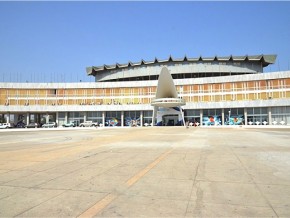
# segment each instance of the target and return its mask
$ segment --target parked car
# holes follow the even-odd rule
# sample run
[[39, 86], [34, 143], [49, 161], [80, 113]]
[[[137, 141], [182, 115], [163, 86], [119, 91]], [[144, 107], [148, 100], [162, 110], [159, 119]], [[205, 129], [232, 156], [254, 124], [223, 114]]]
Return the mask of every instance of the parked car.
[[90, 121], [86, 121], [82, 123], [81, 122], [79, 126], [82, 127], [94, 127], [98, 126], [98, 123], [96, 122]]
[[38, 128], [41, 126], [37, 123], [30, 123], [25, 127], [28, 128]]
[[50, 123], [46, 123], [42, 125], [42, 128], [53, 128], [57, 127], [57, 124], [54, 122], [48, 122]]
[[0, 123], [0, 129], [7, 129], [12, 127], [10, 123]]
[[18, 128], [25, 128], [26, 126], [27, 125], [23, 122], [18, 122], [15, 127]]
[[65, 123], [61, 126], [66, 127], [74, 127], [77, 125], [73, 122], [68, 122], [70, 123]]

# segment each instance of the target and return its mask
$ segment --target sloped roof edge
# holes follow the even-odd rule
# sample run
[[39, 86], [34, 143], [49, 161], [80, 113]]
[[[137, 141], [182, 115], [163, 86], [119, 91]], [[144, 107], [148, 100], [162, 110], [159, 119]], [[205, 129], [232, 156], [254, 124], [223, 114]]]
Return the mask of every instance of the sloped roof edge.
[[221, 61], [258, 61], [262, 62], [263, 66], [264, 67], [269, 66], [267, 65], [275, 63], [277, 56], [278, 55], [265, 55], [261, 54], [263, 55], [257, 55], [247, 56], [249, 55], [241, 56], [232, 56], [232, 55], [225, 57], [220, 57], [216, 56], [212, 57], [204, 57], [200, 56], [196, 58], [190, 58], [185, 55], [183, 58], [174, 58], [170, 55], [168, 59], [162, 60], [160, 60], [156, 58], [152, 61], [144, 61], [143, 59], [139, 62], [132, 63], [131, 61], [125, 64], [121, 64], [117, 63], [112, 65], [107, 65], [87, 67], [86, 70], [88, 75], [93, 75], [94, 73], [95, 72], [107, 70], [111, 70], [119, 68], [124, 68], [137, 66], [154, 64], [157, 63], [178, 62], [187, 62], [208, 61], [212, 61], [216, 60]]

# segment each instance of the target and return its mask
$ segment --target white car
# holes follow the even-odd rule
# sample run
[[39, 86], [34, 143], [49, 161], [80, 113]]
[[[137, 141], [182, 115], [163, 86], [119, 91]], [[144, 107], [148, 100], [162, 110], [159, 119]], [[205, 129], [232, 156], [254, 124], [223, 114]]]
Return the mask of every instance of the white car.
[[0, 129], [4, 129], [11, 128], [12, 127], [10, 123], [0, 123]]
[[46, 123], [42, 125], [42, 128], [53, 128], [57, 127], [57, 124], [54, 122], [48, 122], [50, 123]]
[[98, 125], [98, 123], [96, 122], [90, 121], [86, 121], [82, 123], [81, 122], [79, 126], [82, 127], [97, 127]]

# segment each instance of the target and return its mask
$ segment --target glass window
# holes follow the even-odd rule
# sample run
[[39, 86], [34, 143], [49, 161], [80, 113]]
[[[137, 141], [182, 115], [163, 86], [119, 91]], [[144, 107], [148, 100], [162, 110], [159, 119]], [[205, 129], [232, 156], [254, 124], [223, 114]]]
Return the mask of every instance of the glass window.
[[121, 112], [119, 111], [108, 111], [107, 113], [106, 111], [105, 126], [121, 126]]
[[76, 123], [76, 124], [78, 127], [80, 123], [84, 122], [84, 112], [68, 112], [68, 122], [72, 122]]
[[59, 120], [60, 119], [64, 119], [65, 117], [65, 112], [59, 112], [58, 115]]
[[151, 117], [151, 119], [153, 115], [153, 111], [143, 111], [143, 115], [144, 119], [146, 117]]
[[137, 125], [140, 125], [140, 111], [126, 111], [128, 112], [124, 112], [124, 124], [125, 126], [129, 126], [133, 125], [133, 123]]
[[102, 112], [100, 111], [96, 111], [92, 112], [87, 112], [87, 120], [90, 121], [101, 123], [102, 123]]
[[247, 108], [247, 114], [249, 115], [254, 114], [254, 108]]
[[267, 114], [268, 112], [266, 107], [262, 107], [261, 110], [261, 114]]
[[143, 111], [143, 125], [146, 126], [151, 124], [152, 122], [153, 111]]

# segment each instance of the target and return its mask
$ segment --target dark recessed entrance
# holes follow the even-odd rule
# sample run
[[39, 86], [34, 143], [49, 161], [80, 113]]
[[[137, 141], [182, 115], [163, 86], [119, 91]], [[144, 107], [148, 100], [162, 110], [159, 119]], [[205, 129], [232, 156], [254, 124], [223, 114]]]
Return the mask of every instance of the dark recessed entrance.
[[162, 116], [162, 122], [163, 126], [174, 126], [178, 124], [178, 115], [173, 114], [171, 115], [166, 115]]

